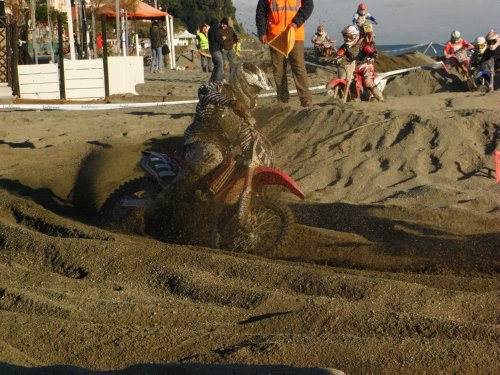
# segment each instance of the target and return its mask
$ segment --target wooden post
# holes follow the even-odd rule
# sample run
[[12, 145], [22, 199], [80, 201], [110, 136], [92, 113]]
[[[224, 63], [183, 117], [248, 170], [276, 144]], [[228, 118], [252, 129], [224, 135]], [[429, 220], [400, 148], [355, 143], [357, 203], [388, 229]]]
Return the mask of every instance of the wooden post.
[[60, 99], [66, 99], [65, 90], [65, 81], [64, 58], [64, 46], [62, 16], [61, 14], [58, 14], [58, 42], [59, 46], [58, 53], [58, 61], [59, 77]]
[[109, 82], [108, 59], [108, 48], [107, 44], [106, 23], [106, 15], [104, 14], [102, 15], [101, 16], [102, 32], [103, 50], [103, 66], [104, 80], [105, 98], [109, 98]]

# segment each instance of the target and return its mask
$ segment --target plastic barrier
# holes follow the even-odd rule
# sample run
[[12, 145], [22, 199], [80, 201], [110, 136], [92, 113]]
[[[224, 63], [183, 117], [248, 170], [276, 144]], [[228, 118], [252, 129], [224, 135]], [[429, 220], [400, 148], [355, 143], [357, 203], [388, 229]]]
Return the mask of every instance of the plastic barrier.
[[[156, 107], [198, 103], [198, 100], [186, 100], [182, 101], [162, 102], [136, 103], [122, 103], [100, 104], [0, 104], [0, 110], [73, 110], [71, 111], [80, 110], [101, 110], [122, 109], [137, 108]], [[258, 97], [263, 98], [276, 96], [277, 92], [272, 92], [259, 95]], [[324, 89], [324, 86], [316, 86], [309, 89], [313, 91]], [[293, 94], [297, 93], [296, 89], [289, 92]]]

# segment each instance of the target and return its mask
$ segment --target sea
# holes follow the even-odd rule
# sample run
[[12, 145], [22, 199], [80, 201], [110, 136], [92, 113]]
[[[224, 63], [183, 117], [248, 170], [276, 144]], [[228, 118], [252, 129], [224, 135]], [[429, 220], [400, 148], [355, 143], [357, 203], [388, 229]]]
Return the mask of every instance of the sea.
[[393, 56], [400, 55], [411, 52], [417, 51], [425, 54], [431, 57], [442, 56], [443, 52], [444, 45], [440, 43], [431, 42], [433, 43], [417, 44], [404, 44], [382, 45], [377, 45], [377, 50]]

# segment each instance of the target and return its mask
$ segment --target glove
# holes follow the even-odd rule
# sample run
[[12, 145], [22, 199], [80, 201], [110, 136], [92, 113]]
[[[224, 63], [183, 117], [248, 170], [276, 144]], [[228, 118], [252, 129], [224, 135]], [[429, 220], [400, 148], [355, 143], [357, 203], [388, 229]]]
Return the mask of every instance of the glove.
[[248, 117], [250, 111], [247, 105], [243, 102], [236, 100], [236, 101], [233, 107], [232, 107], [234, 112], [238, 115], [244, 118]]
[[258, 37], [260, 38], [259, 39], [262, 44], [267, 44], [268, 40], [267, 42], [267, 37], [266, 35], [262, 35]]

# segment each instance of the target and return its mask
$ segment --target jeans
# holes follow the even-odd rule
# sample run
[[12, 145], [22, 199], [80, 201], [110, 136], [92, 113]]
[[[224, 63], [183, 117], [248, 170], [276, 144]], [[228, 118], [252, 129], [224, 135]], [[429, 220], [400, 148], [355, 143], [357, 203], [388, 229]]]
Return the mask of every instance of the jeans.
[[152, 48], [152, 59], [150, 67], [150, 72], [154, 72], [163, 69], [163, 61], [162, 48], [161, 46], [157, 48]]
[[222, 81], [224, 76], [224, 65], [222, 53], [221, 51], [213, 51], [215, 52], [211, 52], [213, 64], [214, 64], [214, 69], [210, 78], [210, 81]]
[[223, 50], [222, 53], [223, 55], [224, 63], [228, 62], [229, 67], [229, 71], [231, 70], [235, 62], [236, 58], [236, 53], [234, 49], [230, 49], [232, 50]]
[[[212, 58], [202, 55], [201, 56], [201, 63], [202, 69], [204, 72], [209, 71], [207, 72], [212, 72], [213, 70], [213, 65]], [[207, 49], [206, 50], [202, 50], [200, 51], [206, 54], [210, 54], [209, 50]]]

